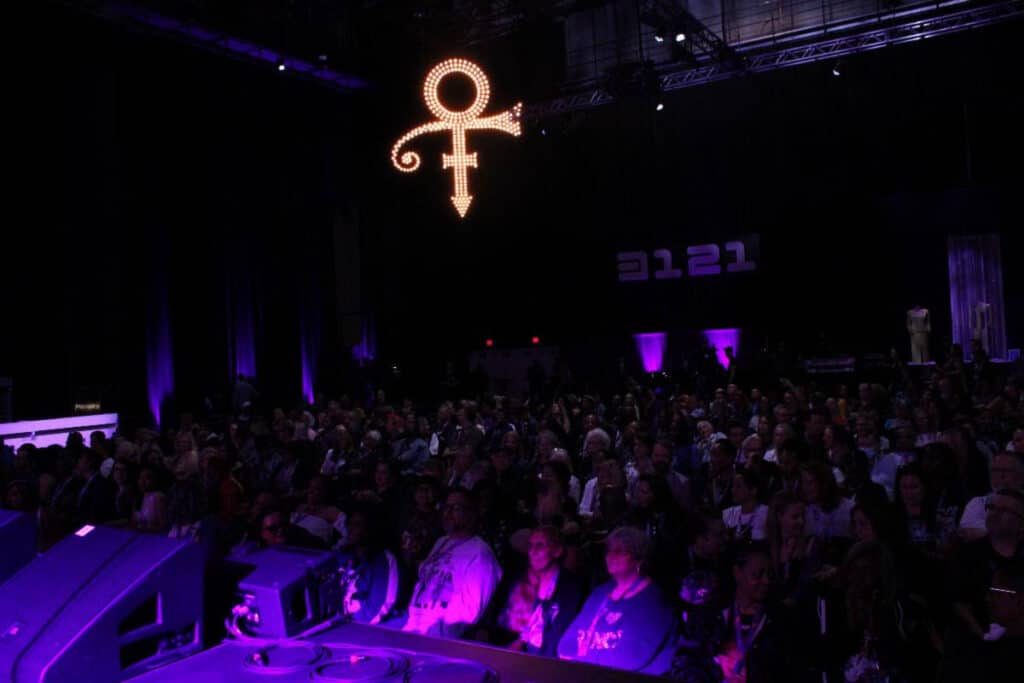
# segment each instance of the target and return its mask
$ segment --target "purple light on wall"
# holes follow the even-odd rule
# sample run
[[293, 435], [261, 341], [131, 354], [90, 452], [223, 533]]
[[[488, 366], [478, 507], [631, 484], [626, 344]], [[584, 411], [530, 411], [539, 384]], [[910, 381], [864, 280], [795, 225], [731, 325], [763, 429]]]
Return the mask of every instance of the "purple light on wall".
[[375, 329], [369, 318], [364, 318], [362, 326], [362, 338], [360, 342], [352, 347], [352, 354], [359, 364], [363, 365], [375, 359], [377, 354]]
[[159, 304], [155, 306], [151, 312], [147, 327], [146, 368], [148, 404], [156, 426], [160, 427], [163, 423], [162, 406], [173, 391], [173, 360], [169, 318], [165, 298], [158, 297]]
[[234, 369], [235, 375], [243, 374], [248, 377], [255, 377], [256, 373], [255, 346], [252, 312], [251, 308], [241, 307], [237, 312], [234, 329]]
[[236, 378], [240, 374], [249, 377], [256, 377], [255, 321], [252, 286], [244, 276], [236, 276], [235, 281], [229, 284], [227, 292], [228, 336], [229, 367]]
[[720, 364], [728, 370], [730, 362], [724, 350], [728, 347], [732, 348], [734, 357], [738, 352], [741, 328], [725, 328], [723, 329], [710, 329], [702, 332], [709, 345], [715, 349], [717, 358]]
[[300, 329], [300, 356], [302, 396], [308, 405], [315, 405], [315, 383], [316, 369], [319, 357], [321, 332], [319, 302], [315, 295], [315, 289], [311, 288], [304, 293], [299, 321]]
[[[997, 233], [948, 237], [947, 244], [948, 267], [950, 284], [949, 294], [952, 325], [953, 341], [962, 345], [968, 358], [971, 354], [971, 343], [978, 331], [984, 336], [983, 343], [991, 358], [1005, 358], [1007, 354], [1007, 344], [1004, 294], [1000, 237]], [[975, 310], [981, 301], [990, 305], [990, 314], [987, 326], [980, 330], [976, 329]]]
[[645, 333], [635, 334], [634, 338], [645, 372], [650, 373], [658, 372], [662, 369], [667, 343], [667, 333], [663, 332]]

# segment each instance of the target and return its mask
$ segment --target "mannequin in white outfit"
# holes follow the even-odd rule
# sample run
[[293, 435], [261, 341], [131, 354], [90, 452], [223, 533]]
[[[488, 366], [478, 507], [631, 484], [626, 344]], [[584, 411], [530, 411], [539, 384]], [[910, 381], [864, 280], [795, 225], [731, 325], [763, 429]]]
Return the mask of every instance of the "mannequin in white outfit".
[[929, 337], [931, 329], [929, 310], [920, 306], [915, 306], [907, 311], [906, 320], [907, 330], [910, 336], [911, 352], [911, 360], [915, 363], [925, 363], [930, 360], [929, 347]]
[[990, 352], [989, 330], [991, 323], [991, 319], [992, 313], [990, 304], [985, 302], [977, 302], [972, 311], [972, 338], [980, 341], [982, 346], [986, 353]]

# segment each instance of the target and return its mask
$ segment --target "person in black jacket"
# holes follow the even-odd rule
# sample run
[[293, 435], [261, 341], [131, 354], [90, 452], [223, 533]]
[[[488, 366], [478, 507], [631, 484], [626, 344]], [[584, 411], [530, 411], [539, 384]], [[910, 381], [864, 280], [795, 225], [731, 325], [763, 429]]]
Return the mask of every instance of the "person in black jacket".
[[83, 483], [78, 492], [72, 519], [76, 528], [86, 524], [103, 523], [115, 517], [115, 502], [116, 486], [100, 473], [102, 457], [98, 452], [91, 449], [85, 449], [79, 458], [76, 473]]
[[560, 566], [565, 547], [560, 532], [555, 526], [545, 525], [532, 530], [529, 537], [527, 570], [509, 581], [503, 582], [493, 600], [487, 621], [489, 628], [485, 635], [486, 639], [514, 650], [543, 656], [556, 657], [559, 640], [571, 623], [582, 605], [584, 593], [580, 579]]

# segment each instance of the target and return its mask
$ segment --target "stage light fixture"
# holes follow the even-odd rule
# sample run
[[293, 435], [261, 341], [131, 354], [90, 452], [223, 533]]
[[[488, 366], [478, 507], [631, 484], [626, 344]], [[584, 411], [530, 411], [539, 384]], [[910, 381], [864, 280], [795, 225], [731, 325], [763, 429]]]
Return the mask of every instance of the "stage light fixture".
[[686, 39], [686, 35], [681, 30], [675, 33], [674, 39], [676, 43], [683, 43]]
[[489, 348], [493, 348], [494, 344], [494, 340], [489, 338], [485, 340], [485, 347]]
[[278, 60], [276, 63], [276, 70], [279, 72], [285, 72], [287, 67], [283, 60]]
[[658, 27], [655, 31], [654, 38], [657, 43], [664, 43], [666, 39], [667, 30], [663, 27]]
[[655, 110], [659, 112], [663, 111], [665, 107], [664, 103], [660, 102], [658, 102], [655, 108]]
[[839, 78], [842, 74], [842, 66], [840, 62], [836, 62], [833, 66], [831, 72], [833, 76]]
[[539, 345], [541, 340], [540, 340], [539, 336], [533, 336], [531, 339], [531, 343], [534, 345]]

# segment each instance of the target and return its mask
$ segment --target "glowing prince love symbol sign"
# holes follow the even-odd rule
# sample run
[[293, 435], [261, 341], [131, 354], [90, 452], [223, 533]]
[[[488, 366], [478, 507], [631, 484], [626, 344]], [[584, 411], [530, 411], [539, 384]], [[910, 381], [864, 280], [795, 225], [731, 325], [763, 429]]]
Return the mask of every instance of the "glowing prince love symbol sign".
[[[493, 130], [517, 136], [521, 135], [520, 117], [523, 103], [517, 103], [512, 109], [486, 117], [480, 117], [489, 102], [490, 88], [486, 75], [479, 66], [466, 60], [457, 58], [443, 61], [430, 70], [424, 84], [424, 99], [427, 107], [437, 120], [418, 126], [401, 137], [391, 149], [391, 162], [399, 171], [410, 173], [418, 169], [421, 162], [420, 156], [414, 151], [402, 151], [402, 147], [412, 139], [424, 134], [451, 130], [452, 139], [452, 154], [442, 154], [442, 169], [452, 169], [454, 181], [454, 194], [451, 199], [461, 218], [465, 216], [474, 197], [469, 193], [468, 168], [478, 168], [477, 153], [466, 151], [466, 133], [470, 130]], [[453, 74], [462, 74], [472, 81], [476, 90], [476, 98], [465, 111], [451, 111], [440, 102], [439, 87], [442, 79]]]

